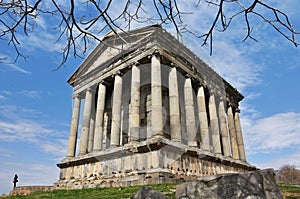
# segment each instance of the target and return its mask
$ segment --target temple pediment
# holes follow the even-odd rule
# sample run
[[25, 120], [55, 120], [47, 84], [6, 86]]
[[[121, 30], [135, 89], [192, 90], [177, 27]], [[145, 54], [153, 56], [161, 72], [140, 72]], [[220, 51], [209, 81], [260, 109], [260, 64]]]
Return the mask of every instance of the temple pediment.
[[72, 86], [79, 77], [83, 78], [93, 71], [99, 69], [97, 70], [102, 70], [110, 64], [119, 59], [124, 57], [128, 52], [136, 50], [136, 49], [150, 45], [153, 40], [155, 33], [157, 30], [157, 25], [149, 26], [131, 31], [121, 33], [117, 35], [113, 35], [105, 36], [102, 41], [89, 55], [83, 62], [69, 79], [68, 81]]

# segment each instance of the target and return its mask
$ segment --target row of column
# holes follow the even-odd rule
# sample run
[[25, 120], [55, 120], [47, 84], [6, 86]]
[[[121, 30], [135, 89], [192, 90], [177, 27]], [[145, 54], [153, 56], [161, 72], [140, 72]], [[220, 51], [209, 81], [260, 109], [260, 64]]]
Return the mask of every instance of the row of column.
[[[204, 87], [200, 86], [197, 91], [197, 100], [196, 100], [198, 111], [197, 109], [199, 121], [200, 131], [201, 149], [220, 154], [223, 152], [224, 156], [229, 157], [231, 153], [233, 158], [245, 161], [246, 160], [243, 140], [241, 126], [239, 116], [239, 109], [235, 108], [235, 113], [233, 114], [231, 105], [228, 106], [227, 115], [225, 111], [224, 101], [221, 97], [216, 104], [215, 93], [210, 93], [208, 105], [208, 111], [207, 113], [206, 106]], [[170, 111], [170, 119], [171, 139], [174, 141], [181, 141], [180, 120], [179, 100], [177, 80], [177, 71], [176, 67], [172, 67], [169, 76], [169, 89]], [[197, 136], [196, 119], [194, 113], [195, 104], [193, 98], [193, 91], [191, 78], [187, 76], [184, 86], [185, 112], [186, 116], [186, 126], [188, 145], [192, 147], [197, 147]], [[228, 130], [230, 137], [230, 145], [229, 143]], [[207, 114], [209, 112], [209, 123]], [[228, 122], [227, 124], [226, 118]]]
[[[246, 161], [238, 108], [233, 114], [232, 106], [228, 106], [227, 115], [226, 113], [223, 99], [218, 100], [217, 105], [214, 93], [210, 94], [208, 103], [209, 121], [207, 114], [204, 87], [200, 86], [197, 91], [197, 110], [200, 127], [200, 131], [201, 149], [216, 153], [223, 154], [229, 157], [232, 153], [232, 158]], [[97, 107], [94, 120], [92, 118], [93, 89], [89, 89], [86, 91], [81, 133], [79, 154], [83, 155], [93, 150], [102, 150], [104, 112], [105, 106], [106, 86], [100, 81], [98, 88], [98, 92]], [[151, 137], [160, 136], [164, 136], [163, 127], [162, 87], [160, 57], [158, 54], [153, 54], [151, 58]], [[177, 77], [177, 68], [172, 65], [169, 75], [169, 107], [171, 139], [176, 142], [182, 142], [181, 123], [178, 82]], [[131, 95], [129, 113], [129, 131], [130, 133], [129, 142], [138, 142], [140, 139], [139, 135], [140, 123], [140, 70], [138, 66], [134, 64], [131, 70], [132, 74], [131, 83]], [[184, 89], [186, 129], [188, 144], [191, 147], [197, 147], [197, 133], [195, 111], [192, 82], [189, 76], [185, 79]], [[122, 83], [122, 77], [117, 73], [114, 78], [114, 87], [112, 107], [112, 116], [110, 146], [115, 147], [120, 145], [121, 119]], [[80, 112], [80, 99], [77, 94], [74, 98], [74, 103], [68, 149], [68, 157], [75, 157], [77, 135]], [[230, 140], [228, 137], [229, 130]]]

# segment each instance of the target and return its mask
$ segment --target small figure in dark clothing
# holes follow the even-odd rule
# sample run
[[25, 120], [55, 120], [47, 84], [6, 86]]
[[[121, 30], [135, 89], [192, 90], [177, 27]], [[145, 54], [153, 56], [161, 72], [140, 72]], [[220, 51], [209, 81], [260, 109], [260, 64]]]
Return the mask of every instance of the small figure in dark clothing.
[[18, 177], [16, 173], [13, 180], [14, 188], [16, 188], [16, 185], [18, 181]]

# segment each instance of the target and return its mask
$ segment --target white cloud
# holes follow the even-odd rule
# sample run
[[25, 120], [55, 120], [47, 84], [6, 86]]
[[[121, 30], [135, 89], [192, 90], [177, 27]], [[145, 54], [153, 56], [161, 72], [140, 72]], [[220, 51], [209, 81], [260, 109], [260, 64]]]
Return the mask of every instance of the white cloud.
[[14, 106], [0, 106], [0, 116], [3, 115], [0, 119], [0, 140], [3, 142], [25, 142], [36, 145], [39, 149], [47, 153], [59, 156], [60, 157], [67, 147], [66, 136], [69, 134], [65, 131], [66, 127], [55, 123], [54, 127], [50, 126], [51, 120], [42, 121], [47, 117], [42, 114], [34, 110], [21, 108]]
[[47, 23], [45, 19], [42, 15], [38, 15], [35, 19], [35, 21], [39, 27], [40, 27], [45, 30], [47, 29]]
[[36, 110], [30, 109], [25, 108], [16, 106], [8, 105], [0, 105], [0, 116], [2, 116], [4, 122], [4, 118], [8, 120], [14, 121], [31, 120], [41, 119], [45, 117], [42, 113]]
[[43, 142], [40, 146], [40, 148], [44, 151], [48, 153], [53, 154], [60, 158], [64, 157], [66, 155], [67, 151], [68, 140], [66, 139], [56, 139], [55, 142], [51, 141], [43, 141]]
[[31, 98], [36, 99], [41, 98], [41, 91], [35, 90], [30, 90], [14, 91], [3, 90], [1, 91], [0, 92], [2, 95], [0, 95], [0, 99], [5, 99], [10, 96], [16, 95], [20, 95]]
[[45, 136], [51, 134], [52, 130], [46, 128], [42, 125], [36, 122], [24, 119], [24, 120], [13, 121], [3, 122], [5, 121], [0, 121], [0, 132], [1, 130], [0, 140], [10, 142], [20, 141], [31, 142], [38, 142], [41, 135]]
[[48, 52], [61, 52], [62, 48], [63, 50], [63, 46], [61, 43], [57, 43], [56, 41], [57, 39], [57, 35], [52, 32], [42, 30], [40, 31], [37, 30], [27, 36], [23, 35], [18, 35], [19, 39], [22, 44], [23, 49], [30, 52], [31, 51], [42, 50]]
[[5, 95], [11, 95], [14, 94], [10, 91], [6, 90], [2, 90], [1, 93]]
[[31, 72], [22, 68], [22, 67], [16, 65], [11, 57], [12, 56], [8, 56], [10, 55], [0, 53], [0, 58], [3, 57], [5, 57], [5, 63], [3, 60], [2, 64], [0, 61], [0, 64], [9, 68], [15, 71], [25, 74], [31, 74]]
[[26, 74], [31, 74], [31, 72], [20, 67], [15, 64], [7, 64], [7, 66], [16, 71]]
[[260, 75], [261, 67], [256, 64], [250, 57], [246, 57], [235, 45], [231, 44], [230, 40], [228, 41], [216, 41], [214, 46], [215, 50], [215, 54], [213, 55], [213, 59], [215, 63], [216, 69], [221, 75], [221, 76], [229, 82], [240, 91], [242, 92], [248, 87], [256, 85], [261, 82]]
[[36, 99], [42, 97], [40, 95], [40, 91], [34, 90], [24, 90], [19, 92], [20, 94], [25, 96], [28, 97]]
[[279, 150], [291, 148], [300, 148], [300, 113], [290, 112], [285, 113], [280, 113], [264, 118], [256, 119], [242, 118], [242, 122], [244, 130], [244, 138], [246, 147], [249, 154], [264, 153], [270, 153], [275, 150]]
[[15, 152], [10, 149], [6, 148], [0, 148], [0, 157], [9, 157], [15, 154]]

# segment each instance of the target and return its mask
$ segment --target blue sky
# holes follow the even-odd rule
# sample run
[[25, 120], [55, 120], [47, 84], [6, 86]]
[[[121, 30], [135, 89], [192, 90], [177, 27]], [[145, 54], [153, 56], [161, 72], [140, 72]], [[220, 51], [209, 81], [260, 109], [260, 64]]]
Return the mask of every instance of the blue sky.
[[[80, 58], [72, 58], [59, 70], [53, 71], [61, 59], [59, 52], [64, 43], [54, 43], [57, 33], [52, 32], [51, 25], [54, 21], [42, 15], [38, 19], [35, 31], [28, 38], [20, 34], [22, 45], [22, 53], [28, 55], [28, 60], [19, 59], [15, 64], [0, 64], [0, 193], [8, 193], [12, 186], [11, 182], [14, 174], [18, 173], [20, 180], [19, 185], [50, 185], [58, 179], [59, 170], [56, 165], [66, 154], [72, 107], [72, 89], [66, 82], [82, 61]], [[204, 55], [203, 51], [195, 38], [183, 39], [186, 45], [209, 61], [212, 67], [243, 94], [245, 98], [241, 103], [241, 119], [248, 162], [261, 168], [273, 167], [277, 169], [286, 164], [293, 164], [300, 170], [300, 61], [299, 63], [300, 49], [295, 47], [272, 29], [258, 20], [253, 19], [254, 28], [253, 34], [260, 42], [251, 41], [241, 42], [245, 35], [244, 24], [239, 21], [233, 24], [227, 32], [215, 34], [213, 56]], [[201, 15], [193, 15], [189, 16], [187, 23], [196, 30], [204, 30], [215, 12], [209, 7], [204, 6], [192, 12], [205, 13]], [[278, 1], [269, 1], [275, 6], [288, 13], [295, 28], [300, 31], [299, 10], [300, 2], [296, 0], [290, 0], [289, 3]], [[0, 41], [0, 55], [14, 59], [14, 50], [3, 41]], [[182, 8], [193, 10], [189, 3], [182, 3]], [[175, 31], [166, 27], [171, 32]], [[208, 47], [203, 50], [208, 52]]]

